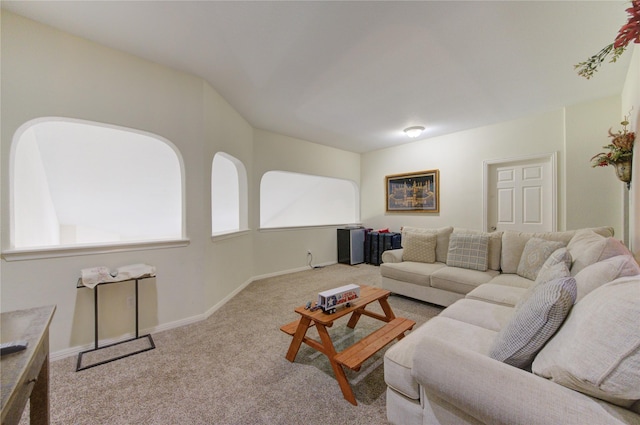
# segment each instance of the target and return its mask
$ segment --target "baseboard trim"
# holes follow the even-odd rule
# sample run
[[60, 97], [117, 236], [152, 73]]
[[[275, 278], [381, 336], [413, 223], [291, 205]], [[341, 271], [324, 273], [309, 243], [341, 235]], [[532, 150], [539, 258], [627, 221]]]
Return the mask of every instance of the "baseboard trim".
[[[309, 266], [255, 276], [245, 282], [219, 302], [210, 308], [204, 313], [153, 327], [139, 330], [139, 335], [153, 334], [199, 322], [208, 318], [241, 291], [253, 282], [263, 279], [307, 270], [311, 270]], [[60, 360], [69, 357], [76, 356], [81, 352], [94, 348], [94, 342], [80, 346], [76, 346], [50, 353], [50, 361]], [[99, 340], [99, 347], [127, 340], [135, 336], [135, 333], [129, 333], [116, 338]], [[334, 261], [314, 266], [314, 268], [329, 266], [338, 263]]]
[[[153, 334], [172, 329], [177, 328], [198, 322], [207, 318], [204, 314], [198, 315], [168, 323], [163, 324], [153, 327], [142, 329], [139, 330], [139, 335]], [[80, 346], [76, 346], [50, 353], [50, 360], [54, 361], [77, 355], [83, 351], [89, 350], [94, 348], [94, 342]], [[134, 337], [136, 333], [128, 333], [115, 338], [102, 339], [98, 341], [99, 347], [103, 347], [112, 344], [124, 341]]]

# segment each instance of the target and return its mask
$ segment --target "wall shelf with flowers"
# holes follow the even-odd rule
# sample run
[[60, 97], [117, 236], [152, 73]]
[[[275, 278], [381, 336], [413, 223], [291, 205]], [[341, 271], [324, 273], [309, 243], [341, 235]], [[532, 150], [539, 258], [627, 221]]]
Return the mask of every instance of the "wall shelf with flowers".
[[592, 157], [591, 162], [592, 167], [602, 167], [610, 165], [614, 166], [618, 179], [626, 183], [629, 190], [630, 188], [633, 153], [633, 148], [635, 137], [635, 133], [627, 130], [629, 123], [626, 115], [621, 124], [624, 128], [616, 133], [612, 133], [611, 129], [609, 129], [609, 135], [612, 139], [610, 144], [602, 147], [609, 150], [606, 152], [601, 152]]

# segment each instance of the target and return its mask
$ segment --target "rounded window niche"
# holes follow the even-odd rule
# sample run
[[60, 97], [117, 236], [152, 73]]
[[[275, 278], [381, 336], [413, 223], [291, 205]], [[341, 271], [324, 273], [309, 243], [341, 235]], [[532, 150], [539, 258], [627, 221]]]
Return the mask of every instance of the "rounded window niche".
[[19, 128], [13, 139], [10, 174], [11, 249], [24, 249], [45, 247], [111, 244], [180, 239], [184, 235], [183, 210], [183, 170], [181, 157], [173, 144], [160, 136], [137, 130], [94, 122], [63, 118], [40, 118], [26, 123]]

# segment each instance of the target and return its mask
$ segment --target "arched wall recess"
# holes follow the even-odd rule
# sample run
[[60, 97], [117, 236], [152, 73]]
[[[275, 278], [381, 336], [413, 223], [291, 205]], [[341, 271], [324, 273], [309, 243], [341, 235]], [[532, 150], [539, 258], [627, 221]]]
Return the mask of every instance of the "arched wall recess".
[[163, 137], [144, 131], [107, 124], [76, 119], [56, 117], [42, 117], [27, 122], [18, 128], [12, 141], [10, 163], [10, 241], [10, 250], [39, 249], [46, 247], [71, 247], [137, 243], [164, 240], [184, 240], [185, 230], [184, 167], [182, 157], [173, 143]]

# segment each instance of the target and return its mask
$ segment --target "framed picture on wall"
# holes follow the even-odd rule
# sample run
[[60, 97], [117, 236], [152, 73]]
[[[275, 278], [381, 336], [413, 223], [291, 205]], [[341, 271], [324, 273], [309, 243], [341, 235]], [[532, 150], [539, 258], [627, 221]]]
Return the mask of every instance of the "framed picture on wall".
[[386, 212], [406, 212], [439, 213], [439, 170], [428, 170], [419, 172], [391, 175], [385, 177], [386, 185]]

